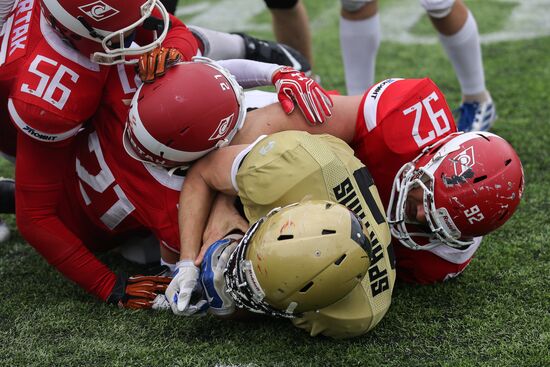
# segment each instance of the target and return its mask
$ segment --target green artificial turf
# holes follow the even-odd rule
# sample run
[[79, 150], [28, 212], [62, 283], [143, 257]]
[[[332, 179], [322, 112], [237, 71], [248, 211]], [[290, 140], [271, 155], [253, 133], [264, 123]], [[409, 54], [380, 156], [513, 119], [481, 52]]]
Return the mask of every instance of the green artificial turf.
[[[3, 216], [13, 229], [12, 240], [0, 245], [0, 366], [450, 366], [550, 366], [550, 253], [548, 249], [550, 230], [550, 36], [525, 40], [484, 44], [483, 49], [487, 85], [496, 103], [499, 118], [493, 131], [507, 139], [516, 149], [523, 163], [526, 184], [523, 201], [516, 213], [504, 227], [485, 238], [472, 263], [458, 279], [442, 284], [427, 286], [396, 285], [393, 304], [383, 321], [369, 334], [352, 340], [338, 341], [320, 337], [312, 338], [286, 321], [263, 318], [247, 322], [225, 321], [211, 317], [189, 318], [177, 317], [169, 313], [129, 311], [102, 304], [66, 280], [49, 265], [17, 234], [13, 216]], [[459, 107], [460, 91], [451, 66], [438, 43], [428, 45], [406, 44], [385, 41], [381, 44], [377, 66], [377, 80], [389, 77], [431, 77], [443, 90], [452, 108]], [[338, 1], [306, 1], [314, 31], [315, 72], [320, 75], [325, 88], [344, 91], [343, 75], [338, 42]], [[468, 1], [483, 32], [492, 32], [506, 26], [506, 19], [518, 3], [497, 1]], [[115, 254], [105, 254], [101, 258], [114, 269], [136, 268]], [[424, 17], [411, 31], [429, 36], [431, 28]], [[0, 175], [13, 176], [13, 168], [8, 162], [0, 161]], [[269, 27], [269, 15], [263, 12], [252, 19]], [[381, 2], [381, 12], [400, 1]], [[251, 33], [264, 37], [272, 36], [264, 31]]]

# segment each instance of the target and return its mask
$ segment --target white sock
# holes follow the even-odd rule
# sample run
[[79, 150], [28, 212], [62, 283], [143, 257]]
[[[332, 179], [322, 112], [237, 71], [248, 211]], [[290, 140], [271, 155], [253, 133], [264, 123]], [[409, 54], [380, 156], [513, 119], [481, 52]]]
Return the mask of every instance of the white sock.
[[200, 39], [204, 46], [204, 51], [203, 56], [216, 60], [230, 59], [245, 58], [245, 49], [244, 40], [240, 35], [216, 31], [195, 26], [189, 26], [190, 29], [195, 36]]
[[475, 95], [480, 96], [484, 95], [489, 98], [486, 88], [480, 42], [477, 24], [471, 12], [469, 10], [467, 19], [464, 25], [456, 34], [449, 36], [439, 35], [440, 40], [453, 66], [460, 85], [463, 96], [471, 96]]
[[356, 95], [363, 94], [374, 82], [376, 56], [380, 44], [381, 34], [379, 14], [373, 16], [364, 20], [354, 21], [345, 19], [340, 16], [340, 42], [344, 66], [346, 86], [348, 95]]

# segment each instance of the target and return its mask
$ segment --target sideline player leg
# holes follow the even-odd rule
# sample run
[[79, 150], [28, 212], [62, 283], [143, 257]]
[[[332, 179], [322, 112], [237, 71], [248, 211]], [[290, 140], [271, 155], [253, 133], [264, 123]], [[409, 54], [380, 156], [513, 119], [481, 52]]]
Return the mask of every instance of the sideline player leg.
[[298, 0], [288, 0], [282, 1], [264, 0], [271, 13], [273, 29], [276, 40], [281, 43], [290, 46], [300, 52], [312, 65], [313, 61], [311, 33], [307, 11], [303, 3]]
[[439, 33], [439, 38], [452, 64], [459, 82], [462, 94], [462, 103], [459, 109], [458, 129], [464, 131], [485, 131], [489, 130], [497, 118], [494, 104], [489, 93], [486, 88], [479, 34], [477, 24], [473, 15], [462, 0], [420, 0], [426, 10], [434, 26]]
[[356, 95], [363, 94], [374, 82], [376, 56], [379, 48], [381, 35], [380, 22], [377, 1], [369, 0], [359, 1], [341, 0], [340, 35], [340, 42], [344, 67], [346, 87], [348, 95]]
[[290, 46], [271, 41], [262, 40], [243, 33], [229, 33], [221, 32], [196, 26], [188, 26], [199, 43], [199, 45], [202, 55], [214, 60], [237, 59], [247, 59], [257, 61], [289, 66], [297, 70], [307, 73], [311, 70], [310, 64], [304, 56]]

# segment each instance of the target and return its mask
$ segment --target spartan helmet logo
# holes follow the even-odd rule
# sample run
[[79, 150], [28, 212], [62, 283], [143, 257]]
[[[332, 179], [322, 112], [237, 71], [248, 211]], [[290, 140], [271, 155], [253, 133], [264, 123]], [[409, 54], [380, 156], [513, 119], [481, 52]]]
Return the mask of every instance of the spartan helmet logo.
[[97, 21], [101, 21], [113, 16], [120, 12], [109, 5], [100, 0], [89, 4], [84, 5], [79, 7], [80, 10], [90, 17]]
[[474, 149], [473, 145], [460, 153], [452, 159], [454, 166], [454, 171], [456, 176], [462, 176], [466, 171], [470, 169], [475, 165], [475, 160]]
[[216, 140], [222, 138], [228, 133], [229, 129], [230, 126], [234, 117], [234, 113], [232, 113], [232, 114], [224, 118], [220, 121], [218, 126], [214, 132], [208, 140]]

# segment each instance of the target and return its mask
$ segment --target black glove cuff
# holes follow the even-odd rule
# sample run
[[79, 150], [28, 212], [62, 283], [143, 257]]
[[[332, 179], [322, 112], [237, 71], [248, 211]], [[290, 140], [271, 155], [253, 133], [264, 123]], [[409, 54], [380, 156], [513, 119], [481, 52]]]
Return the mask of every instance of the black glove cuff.
[[124, 273], [117, 273], [117, 279], [114, 286], [112, 291], [107, 300], [107, 303], [112, 304], [117, 304], [121, 301], [127, 301], [127, 296], [125, 291], [128, 279], [128, 276]]

